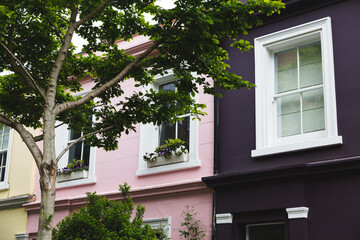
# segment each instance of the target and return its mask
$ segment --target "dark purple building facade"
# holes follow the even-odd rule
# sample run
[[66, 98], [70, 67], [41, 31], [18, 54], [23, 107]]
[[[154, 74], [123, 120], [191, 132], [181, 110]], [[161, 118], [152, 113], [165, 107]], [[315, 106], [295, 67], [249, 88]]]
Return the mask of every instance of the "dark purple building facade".
[[215, 163], [214, 176], [203, 178], [204, 182], [214, 190], [214, 198], [216, 230], [213, 239], [227, 240], [360, 240], [360, 110], [359, 106], [360, 102], [360, 0], [293, 0], [287, 1], [287, 8], [280, 15], [265, 19], [263, 25], [250, 31], [246, 38], [255, 46], [248, 54], [229, 48], [230, 41], [224, 41], [222, 46], [229, 51], [231, 71], [241, 75], [245, 79], [256, 83], [257, 89], [224, 92], [216, 108], [218, 116], [216, 130]]

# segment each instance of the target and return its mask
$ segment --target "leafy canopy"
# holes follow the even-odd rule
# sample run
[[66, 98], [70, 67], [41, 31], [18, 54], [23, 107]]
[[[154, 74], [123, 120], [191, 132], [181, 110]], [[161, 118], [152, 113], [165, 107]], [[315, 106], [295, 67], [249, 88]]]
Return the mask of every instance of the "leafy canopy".
[[167, 239], [163, 229], [159, 228], [153, 228], [147, 224], [143, 226], [143, 216], [146, 208], [141, 205], [136, 206], [135, 216], [132, 219], [132, 215], [135, 206], [129, 194], [130, 187], [125, 183], [124, 185], [120, 185], [120, 190], [124, 198], [120, 201], [112, 201], [95, 193], [87, 193], [87, 202], [86, 206], [65, 217], [62, 221], [58, 223], [56, 228], [53, 229], [53, 240], [79, 240], [83, 239], [92, 240], [100, 240], [141, 239], [146, 240]]
[[[230, 89], [251, 88], [255, 85], [231, 72], [227, 63], [228, 54], [218, 42], [222, 39], [246, 36], [247, 30], [262, 23], [258, 15], [270, 15], [278, 12], [285, 5], [279, 1], [265, 0], [247, 0], [245, 4], [237, 0], [176, 0], [174, 9], [165, 9], [156, 5], [153, 0], [57, 0], [50, 1], [37, 0], [3, 0], [0, 4], [0, 71], [11, 70], [13, 74], [0, 77], [0, 114], [26, 126], [36, 128], [42, 128], [44, 111], [48, 101], [27, 81], [31, 77], [36, 84], [48, 94], [47, 90], [56, 85], [56, 105], [82, 98], [72, 95], [82, 90], [80, 79], [90, 77], [95, 81], [94, 90], [115, 78], [138, 57], [130, 54], [116, 44], [118, 40], [129, 41], [136, 35], [144, 35], [157, 44], [156, 51], [144, 58], [130, 69], [125, 76], [98, 95], [96, 101], [86, 101], [84, 105], [73, 107], [58, 113], [56, 119], [68, 124], [73, 129], [87, 133], [111, 126], [110, 130], [88, 138], [91, 144], [108, 150], [115, 149], [121, 133], [135, 130], [135, 123], [160, 123], [171, 120], [176, 120], [176, 116], [190, 111], [193, 115], [199, 115], [204, 105], [195, 103], [191, 96], [198, 92], [201, 85], [208, 94], [216, 94], [215, 88]], [[179, 80], [177, 84], [178, 93], [147, 91], [139, 91], [123, 97], [124, 91], [121, 83], [131, 78], [135, 80], [135, 85], [139, 87], [153, 83], [155, 75], [162, 75], [172, 69]], [[56, 60], [63, 50], [62, 48], [72, 35], [66, 34], [74, 20], [73, 15], [81, 24], [76, 25], [75, 32], [88, 41], [81, 54], [76, 52], [74, 46], [70, 45], [58, 75], [53, 74], [58, 66]], [[248, 51], [251, 47], [250, 42], [235, 38], [232, 46], [242, 51]], [[145, 20], [144, 14], [151, 14], [158, 24], [153, 25]], [[91, 125], [88, 115], [94, 115], [97, 121]], [[105, 6], [98, 12], [92, 14], [100, 5]], [[206, 80], [207, 76], [214, 80], [214, 85]], [[97, 52], [103, 53], [100, 57]]]

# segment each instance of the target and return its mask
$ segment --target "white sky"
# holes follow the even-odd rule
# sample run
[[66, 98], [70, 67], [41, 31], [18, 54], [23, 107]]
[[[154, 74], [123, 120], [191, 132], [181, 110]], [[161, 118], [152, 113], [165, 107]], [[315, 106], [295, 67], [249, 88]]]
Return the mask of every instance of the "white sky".
[[[82, 47], [82, 45], [86, 43], [86, 41], [76, 34], [75, 34], [73, 38], [73, 44], [77, 47], [77, 51], [80, 52]], [[174, 7], [174, 0], [157, 0], [156, 3], [158, 5], [166, 9], [169, 9]], [[147, 17], [146, 15], [146, 20], [150, 22], [155, 23], [154, 20], [153, 22], [150, 15], [148, 15]], [[12, 73], [9, 71], [3, 71], [5, 72], [0, 72], [0, 76], [2, 75], [6, 75]]]
[[[73, 38], [73, 43], [76, 47], [77, 52], [80, 52], [82, 47], [86, 42], [86, 41], [76, 34], [75, 34]], [[174, 7], [174, 0], [157, 0], [156, 3], [158, 5], [166, 9], [169, 9]], [[146, 14], [145, 19], [151, 23], [155, 23], [156, 22], [152, 20], [150, 15], [147, 15]]]

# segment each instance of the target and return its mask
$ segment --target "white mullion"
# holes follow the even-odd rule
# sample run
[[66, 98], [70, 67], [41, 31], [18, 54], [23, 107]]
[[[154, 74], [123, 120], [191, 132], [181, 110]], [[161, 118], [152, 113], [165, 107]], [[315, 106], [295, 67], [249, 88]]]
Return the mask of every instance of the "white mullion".
[[4, 141], [5, 129], [6, 126], [4, 124], [3, 126], [1, 134], [1, 137], [2, 141], [1, 142], [0, 149], [3, 150]]
[[[301, 134], [303, 134], [303, 106], [302, 102], [303, 98], [302, 92], [300, 92], [300, 126]], [[297, 70], [298, 86], [298, 90], [300, 90], [300, 61], [299, 46], [297, 46]]]
[[175, 139], [179, 138], [178, 137], [178, 121], [176, 121], [175, 124]]
[[299, 93], [301, 93], [306, 92], [318, 89], [323, 88], [323, 84], [319, 84], [319, 85], [312, 86], [301, 89], [290, 91], [278, 94], [275, 94], [274, 96], [274, 100], [278, 98], [287, 96], [292, 95]]

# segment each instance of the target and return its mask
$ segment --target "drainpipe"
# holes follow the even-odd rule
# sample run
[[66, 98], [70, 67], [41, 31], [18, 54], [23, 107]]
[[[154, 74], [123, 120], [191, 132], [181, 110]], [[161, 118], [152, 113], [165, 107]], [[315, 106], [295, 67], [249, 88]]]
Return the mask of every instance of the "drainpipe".
[[[218, 133], [219, 117], [219, 97], [215, 95], [214, 98], [214, 159], [213, 174], [216, 175], [218, 174], [218, 138], [219, 131]], [[216, 240], [216, 193], [214, 189], [213, 192], [213, 201], [212, 220], [212, 240]], [[219, 90], [217, 86], [216, 89], [216, 93], [219, 93]]]

